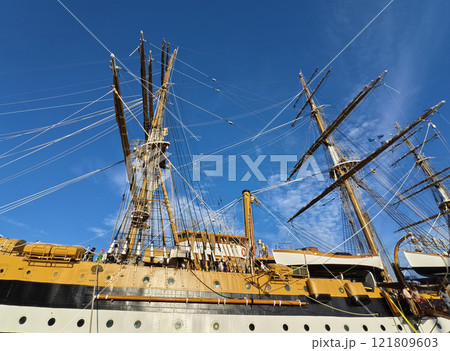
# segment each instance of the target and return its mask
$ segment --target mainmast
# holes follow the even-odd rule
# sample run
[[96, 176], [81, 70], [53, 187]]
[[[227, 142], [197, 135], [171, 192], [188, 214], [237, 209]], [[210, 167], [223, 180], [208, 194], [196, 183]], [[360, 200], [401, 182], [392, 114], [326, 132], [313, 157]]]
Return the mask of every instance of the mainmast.
[[399, 133], [383, 143], [383, 144], [362, 160], [358, 161], [354, 161], [354, 163], [348, 171], [340, 176], [335, 182], [330, 185], [319, 195], [312, 199], [309, 203], [299, 210], [290, 218], [288, 222], [292, 221], [296, 217], [311, 207], [331, 192], [340, 187], [348, 180], [361, 170], [382, 153], [395, 144], [400, 139], [428, 117], [435, 113], [446, 101], [442, 101], [429, 109], [400, 132]]
[[[377, 255], [379, 251], [375, 241], [376, 233], [371, 225], [371, 221], [368, 214], [364, 210], [362, 204], [359, 203], [357, 190], [353, 185], [356, 174], [381, 154], [400, 140], [415, 127], [437, 111], [446, 101], [442, 101], [429, 109], [405, 128], [388, 140], [361, 160], [349, 160], [343, 155], [335, 141], [332, 137], [331, 133], [343, 119], [363, 98], [382, 78], [384, 74], [379, 77], [372, 83], [365, 87], [358, 95], [341, 113], [331, 125], [327, 127], [320, 110], [315, 104], [307, 85], [304, 80], [300, 72], [300, 79], [306, 96], [312, 112], [312, 116], [318, 125], [321, 134], [314, 144], [295, 166], [290, 176], [291, 178], [311, 154], [317, 149], [319, 145], [324, 144], [330, 155], [332, 161], [332, 165], [330, 175], [335, 181], [292, 216], [288, 222], [290, 222], [299, 215], [311, 207], [333, 191], [339, 188], [341, 192], [341, 199], [345, 208], [344, 200], [347, 200], [359, 222], [361, 230], [364, 234], [370, 252]], [[384, 265], [384, 273], [385, 279], [390, 280], [389, 275]], [[430, 172], [431, 185], [435, 186], [438, 180], [434, 180]], [[444, 201], [439, 205], [447, 210], [448, 202]], [[422, 221], [434, 218], [431, 217]], [[411, 150], [414, 150], [413, 144]], [[431, 168], [427, 171], [431, 172]]]
[[[305, 81], [300, 71], [300, 78], [306, 98], [311, 108], [311, 114], [318, 126], [321, 136], [322, 141], [318, 144], [316, 148], [323, 143], [329, 154], [333, 165], [330, 174], [335, 181], [342, 175], [346, 173], [356, 161], [348, 160], [342, 153], [326, 125], [320, 110], [316, 105], [314, 100]], [[347, 179], [341, 186], [342, 195], [348, 198], [354, 213], [358, 220], [366, 241], [370, 253], [375, 254], [379, 254], [379, 250], [374, 239], [375, 235], [373, 227], [371, 226], [369, 217], [358, 200], [359, 195], [351, 180]], [[341, 114], [347, 116], [356, 105], [349, 108], [344, 109], [345, 113]], [[372, 84], [372, 89], [382, 78], [384, 74]], [[292, 176], [295, 171], [299, 169], [301, 165], [296, 165], [291, 175]], [[359, 95], [358, 104], [368, 92], [368, 90], [363, 96]], [[314, 150], [306, 153], [302, 159], [304, 163], [305, 155], [309, 156]]]

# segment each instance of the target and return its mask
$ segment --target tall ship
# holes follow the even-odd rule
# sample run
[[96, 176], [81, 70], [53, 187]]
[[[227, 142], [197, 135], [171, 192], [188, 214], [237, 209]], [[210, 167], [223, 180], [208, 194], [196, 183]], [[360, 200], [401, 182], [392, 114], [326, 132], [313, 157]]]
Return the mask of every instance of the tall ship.
[[[408, 156], [413, 157], [414, 167], [419, 169], [424, 177], [397, 195], [398, 200], [393, 205], [401, 204], [415, 211], [419, 217], [418, 221], [405, 220], [398, 231], [402, 230], [407, 232], [405, 236], [401, 238], [396, 247], [395, 254], [398, 261], [398, 252], [401, 246], [404, 255], [410, 268], [419, 275], [428, 277], [430, 281], [438, 285], [447, 282], [450, 272], [450, 248], [449, 244], [450, 236], [450, 193], [445, 183], [449, 177], [448, 173], [449, 167], [436, 172], [431, 163], [432, 157], [426, 155], [423, 149], [426, 143], [439, 137], [439, 132], [433, 130], [437, 127], [431, 123], [432, 135], [417, 146], [408, 138], [404, 138], [404, 143], [407, 147], [407, 152], [392, 164], [396, 165]], [[427, 202], [436, 205], [431, 207], [431, 213], [427, 215], [426, 212], [418, 212], [421, 208], [420, 203], [424, 199], [415, 199], [425, 192], [429, 192], [431, 197]], [[398, 273], [402, 269], [397, 261]], [[400, 131], [401, 127], [396, 123], [396, 129]]]
[[[172, 51], [165, 41], [161, 50], [161, 81], [153, 81], [154, 62], [151, 53], [147, 56], [141, 31], [140, 52], [140, 76], [136, 78], [142, 91], [142, 98], [136, 103], [142, 106], [141, 140], [130, 141], [127, 128], [127, 119], [141, 120], [122, 96], [116, 59], [112, 54], [110, 64], [113, 77], [112, 94], [128, 184], [119, 209], [113, 235], [105, 252], [86, 247], [27, 241], [7, 237], [0, 239], [0, 332], [112, 332], [240, 332], [304, 332], [337, 333], [450, 332], [450, 322], [437, 291], [429, 289], [420, 292], [428, 304], [426, 308], [412, 309], [402, 299], [401, 292], [410, 283], [396, 277], [364, 203], [361, 189], [370, 192], [381, 203], [386, 200], [364, 182], [363, 171], [381, 155], [409, 139], [412, 133], [435, 114], [444, 102], [436, 104], [364, 157], [348, 152], [335, 137], [339, 126], [384, 78], [384, 73], [365, 86], [330, 124], [326, 121], [315, 95], [325, 78], [312, 89], [312, 77], [307, 82], [300, 72], [301, 90], [296, 101], [306, 100], [293, 122], [307, 109], [320, 135], [291, 170], [287, 183], [291, 182], [302, 166], [320, 147], [325, 151], [331, 185], [298, 210], [294, 208], [291, 218], [274, 217], [289, 232], [302, 225], [296, 223], [299, 216], [333, 191], [339, 197], [349, 235], [345, 240], [346, 251], [340, 246], [331, 251], [312, 246], [270, 249], [259, 237], [253, 225], [253, 205], [265, 205], [254, 191], [242, 190], [243, 233], [234, 232], [221, 218], [221, 211], [214, 211], [207, 203], [204, 188], [193, 186], [182, 162], [175, 165], [173, 157], [183, 161], [182, 144], [188, 131], [179, 120], [179, 129], [168, 127], [167, 116], [178, 119], [168, 107], [177, 50]], [[438, 205], [444, 216], [448, 216], [448, 198]], [[399, 267], [394, 265], [396, 275], [403, 276]], [[448, 282], [447, 276], [439, 278], [442, 284]], [[436, 180], [429, 175], [428, 180], [436, 185]], [[384, 209], [391, 209], [388, 201]]]

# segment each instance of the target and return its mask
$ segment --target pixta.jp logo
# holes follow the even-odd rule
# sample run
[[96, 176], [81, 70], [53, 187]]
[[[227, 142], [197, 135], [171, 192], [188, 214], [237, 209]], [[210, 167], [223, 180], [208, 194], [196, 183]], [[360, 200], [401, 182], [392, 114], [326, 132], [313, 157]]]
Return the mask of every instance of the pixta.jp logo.
[[[297, 161], [297, 155], [260, 155], [253, 159], [248, 155], [193, 155], [193, 181], [200, 181], [203, 175], [210, 177], [227, 177], [228, 181], [247, 181], [254, 177], [259, 181], [267, 181], [268, 178], [278, 173], [280, 181], [286, 181], [289, 173]], [[309, 177], [315, 177], [317, 181], [326, 181], [318, 165], [313, 156], [306, 160], [293, 179], [301, 179]]]

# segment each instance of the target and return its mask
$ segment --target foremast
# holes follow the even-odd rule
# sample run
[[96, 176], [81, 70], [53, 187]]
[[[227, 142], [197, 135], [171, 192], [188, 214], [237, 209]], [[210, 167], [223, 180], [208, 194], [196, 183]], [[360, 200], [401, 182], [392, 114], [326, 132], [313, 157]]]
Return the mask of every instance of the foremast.
[[118, 76], [118, 69], [115, 58], [114, 54], [111, 54], [111, 62], [110, 67], [112, 71], [113, 75], [113, 85], [114, 101], [116, 120], [118, 127], [120, 136], [124, 159], [126, 165], [128, 180], [131, 185], [133, 183], [132, 176], [131, 153], [129, 140], [128, 135], [123, 104]]
[[[145, 137], [144, 141], [131, 150], [124, 115], [124, 102], [121, 95], [118, 77], [118, 68], [115, 62], [115, 57], [111, 54], [111, 67], [113, 74], [115, 110], [127, 172], [130, 191], [130, 199], [123, 217], [108, 252], [121, 261], [132, 260], [137, 260], [141, 257], [143, 249], [148, 246], [153, 247], [153, 238], [149, 239], [149, 231], [153, 217], [157, 216], [154, 204], [158, 203], [160, 210], [160, 218], [162, 214], [162, 204], [168, 213], [171, 231], [174, 238], [176, 228], [161, 169], [167, 168], [166, 151], [170, 144], [165, 138], [168, 134], [168, 129], [164, 127], [163, 122], [171, 74], [177, 50], [173, 51], [170, 58], [163, 67], [165, 70], [162, 74], [162, 84], [157, 94], [153, 95], [151, 64], [151, 51], [150, 54], [148, 88], [145, 67], [144, 39], [141, 31], [141, 39], [139, 49], [141, 57], [141, 82], [143, 98], [144, 131]], [[161, 218], [161, 230], [159, 234], [162, 239], [164, 252], [166, 252], [166, 237], [163, 218]], [[160, 186], [162, 189], [164, 200], [155, 199], [155, 193]], [[155, 114], [152, 109], [154, 97], [158, 100]], [[169, 52], [163, 48], [165, 57], [169, 58]]]
[[[172, 167], [165, 154], [170, 142], [166, 140], [169, 131], [164, 122], [171, 78], [177, 50], [169, 56], [169, 44], [164, 41], [161, 56], [161, 87], [153, 94], [152, 69], [152, 56], [150, 51], [148, 63], [148, 77], [146, 73], [146, 60], [144, 50], [144, 39], [142, 32], [139, 48], [143, 112], [143, 127], [145, 139], [131, 149], [128, 139], [124, 110], [132, 113], [121, 97], [118, 79], [118, 70], [113, 56], [111, 63], [114, 84], [116, 115], [127, 171], [129, 183], [128, 198], [124, 194], [123, 210], [119, 212], [117, 227], [108, 252], [108, 258], [121, 262], [173, 266], [204, 270], [218, 269], [219, 262], [230, 271], [253, 272], [255, 264], [255, 242], [250, 205], [254, 197], [249, 193], [244, 194], [246, 213], [246, 237], [216, 232], [210, 214], [205, 216], [211, 220], [211, 228], [204, 220], [203, 214], [198, 214], [202, 220], [198, 221], [197, 214], [190, 211], [188, 202], [185, 207], [179, 207], [180, 213], [175, 214], [172, 210], [166, 185], [164, 169]], [[173, 180], [170, 176], [170, 186], [172, 194], [172, 203], [175, 207]], [[172, 235], [171, 241], [167, 235], [169, 231]], [[204, 221], [204, 229], [199, 227]], [[153, 101], [157, 102], [153, 110]], [[185, 218], [190, 216], [191, 222]]]

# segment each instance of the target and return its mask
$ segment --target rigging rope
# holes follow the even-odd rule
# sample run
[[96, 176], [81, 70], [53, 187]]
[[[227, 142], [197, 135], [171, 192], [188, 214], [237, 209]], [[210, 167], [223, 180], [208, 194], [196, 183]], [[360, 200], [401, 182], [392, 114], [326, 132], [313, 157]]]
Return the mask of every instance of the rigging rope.
[[[106, 96], [112, 92], [112, 90], [111, 90], [95, 100], [88, 103], [88, 104], [77, 111], [66, 117], [57, 123], [54, 124], [50, 126], [46, 129], [40, 133], [30, 138], [24, 142], [20, 144], [9, 150], [1, 155], [0, 156], [3, 156], [16, 149], [26, 144], [32, 140], [52, 129], [60, 123], [61, 123], [67, 120], [73, 116], [77, 114], [88, 107], [99, 101]], [[5, 166], [4, 164], [2, 167]]]
[[[311, 79], [309, 85], [314, 81], [333, 63], [351, 44], [370, 26], [395, 0], [391, 0], [365, 27], [349, 41], [345, 47], [327, 64], [325, 66], [316, 76]], [[304, 89], [298, 93], [266, 126], [254, 137], [252, 141], [253, 141], [276, 119], [295, 99], [301, 95]]]
[[115, 163], [88, 173], [57, 185], [46, 189], [31, 195], [12, 202], [6, 205], [0, 206], [0, 215], [21, 206], [38, 199], [44, 196], [48, 195], [65, 187], [85, 179], [91, 176], [106, 170], [115, 166], [125, 161], [119, 161]]
[[[167, 104], [164, 109], [164, 111], [166, 111], [178, 122], [179, 122], [182, 127], [183, 128], [187, 130], [198, 142], [199, 140], [195, 135], [193, 132], [192, 133], [188, 127], [173, 113], [167, 108]], [[141, 81], [140, 80], [141, 78], [135, 75], [131, 72], [126, 72], [128, 73], [137, 80]], [[161, 103], [155, 92], [153, 95], [153, 96], [159, 104], [160, 103]], [[166, 92], [169, 94], [171, 94], [169, 90]], [[153, 86], [155, 86], [154, 83]]]
[[6, 178], [0, 179], [0, 185], [6, 182], [19, 177], [23, 175], [45, 166], [82, 148], [88, 145], [110, 133], [116, 129], [117, 129], [117, 123], [114, 122], [111, 126], [91, 137], [64, 151], [35, 165], [14, 174]]
[[[376, 317], [377, 315], [378, 314], [372, 312], [367, 306], [363, 305], [363, 307], [370, 313], [368, 314], [363, 314], [342, 310], [337, 308], [323, 303], [311, 297], [312, 296], [304, 295], [308, 298], [309, 298], [314, 301], [334, 310], [335, 310], [349, 314], [364, 316], [366, 316], [370, 315]], [[289, 228], [276, 217], [271, 212], [263, 203], [260, 204], [265, 207], [268, 211], [268, 213], [272, 215], [281, 225], [285, 227], [285, 228], [291, 235], [303, 245], [303, 243], [291, 232]], [[344, 289], [346, 289], [346, 288], [340, 279], [337, 278], [328, 268], [324, 263], [320, 264], [341, 284]], [[305, 264], [304, 266], [308, 267], [308, 264], [305, 257]], [[299, 293], [300, 291], [294, 287]]]
[[[54, 127], [62, 127], [67, 125], [76, 123], [102, 115], [111, 112], [115, 110], [112, 106], [108, 108], [102, 109], [95, 112], [89, 113], [66, 121]], [[50, 127], [52, 125], [48, 125], [44, 126], [31, 129], [27, 129], [14, 132], [9, 132], [0, 134], [0, 140], [4, 141], [17, 138], [25, 135], [37, 133]]]
[[78, 92], [76, 92], [64, 94], [41, 98], [25, 100], [15, 102], [5, 103], [0, 103], [0, 106], [4, 106], [20, 104], [25, 103], [35, 102], [49, 100], [70, 96], [83, 94], [85, 93], [94, 91], [108, 88], [109, 90], [111, 86], [104, 86], [102, 87], [85, 90]]

